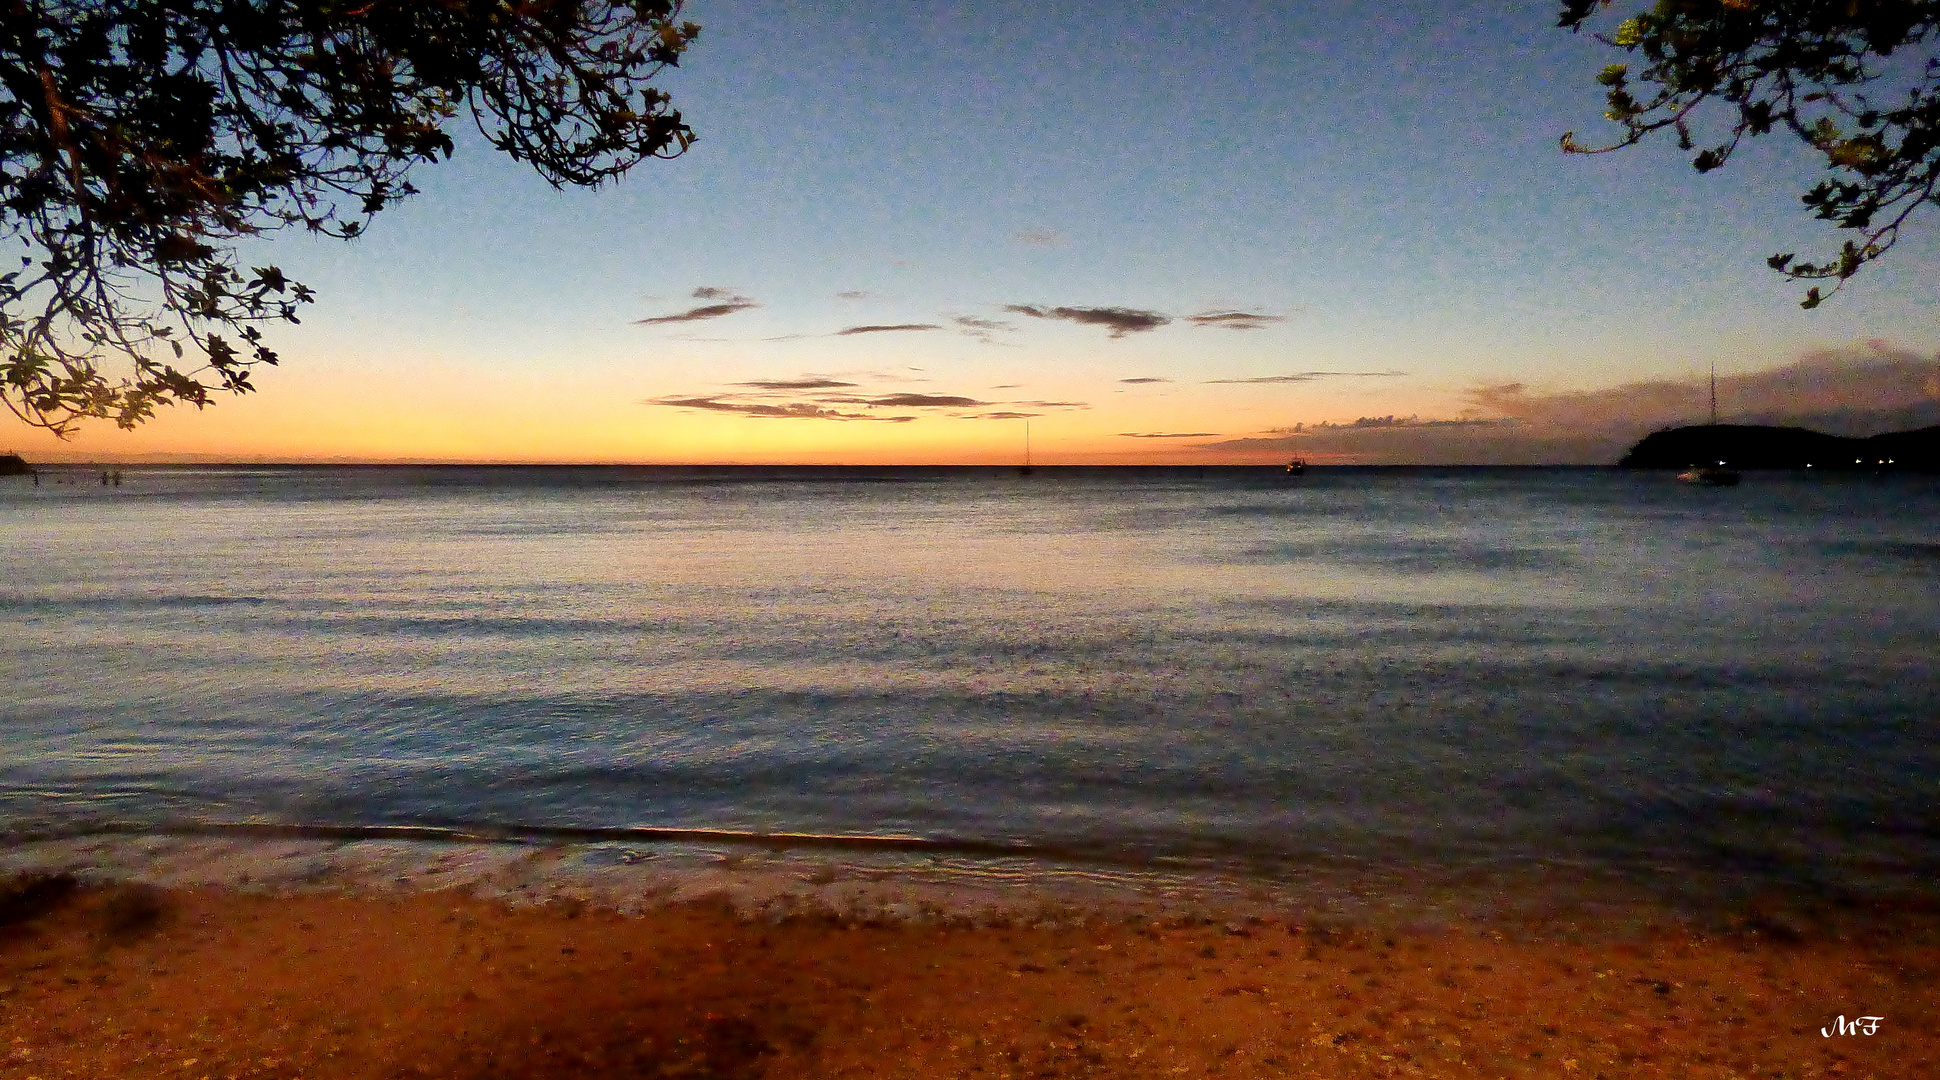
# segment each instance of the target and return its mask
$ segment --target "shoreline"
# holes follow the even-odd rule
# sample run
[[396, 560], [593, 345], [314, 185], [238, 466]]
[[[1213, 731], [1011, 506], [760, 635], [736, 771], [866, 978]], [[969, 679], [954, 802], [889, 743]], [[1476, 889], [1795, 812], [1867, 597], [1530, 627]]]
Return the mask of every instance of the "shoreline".
[[1422, 924], [1512, 919], [1533, 924], [1673, 922], [1718, 929], [1747, 910], [1768, 921], [1799, 926], [1855, 919], [1861, 912], [1940, 913], [1940, 886], [1910, 875], [1906, 867], [1833, 866], [1739, 873], [1674, 864], [1632, 867], [1563, 859], [1445, 861], [1404, 855], [1359, 859], [1317, 855], [1297, 862], [1088, 856], [1084, 852], [906, 837], [832, 837], [677, 829], [593, 830], [231, 824], [146, 828], [130, 824], [78, 831], [0, 833], [0, 875], [70, 876], [84, 885], [331, 895], [448, 893], [525, 907], [565, 899], [626, 913], [695, 900], [720, 901], [751, 919], [810, 910], [863, 919], [962, 921], [1032, 917], [1053, 909], [1157, 917], [1208, 913], [1239, 918], [1296, 909], [1365, 923]]
[[[370, 850], [359, 879], [242, 878], [247, 866], [303, 863], [317, 853], [283, 844], [149, 848], [146, 882], [112, 870], [121, 838], [102, 843], [89, 866], [25, 871], [21, 848], [1, 849], [0, 966], [0, 1080], [143, 1075], [215, 1080], [410, 1077], [1117, 1077], [1231, 1076], [1396, 1077], [1913, 1077], [1940, 1074], [1940, 911], [1932, 904], [1823, 906], [1754, 902], [1700, 918], [1665, 908], [1504, 904], [1489, 912], [1419, 904], [1319, 907], [1243, 890], [1167, 899], [991, 880], [942, 888], [902, 873], [796, 860], [781, 866], [715, 862], [703, 853], [681, 868], [619, 866], [635, 881], [678, 886], [636, 891], [628, 903], [559, 868], [567, 858], [555, 849], [500, 851], [505, 861], [463, 869], [454, 850], [444, 873], [380, 877], [389, 864]], [[1820, 1035], [1840, 1017], [1881, 1016], [1874, 1034]]]

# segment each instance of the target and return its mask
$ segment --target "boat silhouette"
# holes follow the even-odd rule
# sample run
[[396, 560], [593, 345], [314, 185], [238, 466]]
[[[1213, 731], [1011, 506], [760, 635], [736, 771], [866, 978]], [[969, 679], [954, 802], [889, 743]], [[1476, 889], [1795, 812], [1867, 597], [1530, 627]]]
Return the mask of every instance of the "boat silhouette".
[[[1741, 474], [1728, 468], [1726, 460], [1720, 459], [1713, 464], [1699, 465], [1694, 464], [1686, 471], [1678, 474], [1677, 480], [1687, 483], [1709, 486], [1734, 486], [1741, 482]], [[1709, 405], [1710, 409], [1710, 427], [1715, 430], [1719, 427], [1715, 362], [1711, 364]]]

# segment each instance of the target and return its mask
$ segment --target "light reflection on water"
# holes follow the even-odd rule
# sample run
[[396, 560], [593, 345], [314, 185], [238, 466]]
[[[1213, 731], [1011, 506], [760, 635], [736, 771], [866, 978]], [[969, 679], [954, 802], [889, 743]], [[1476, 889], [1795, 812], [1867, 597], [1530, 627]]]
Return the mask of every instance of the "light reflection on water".
[[876, 479], [636, 470], [131, 470], [122, 489], [0, 487], [0, 822], [14, 826], [196, 821], [651, 826], [1016, 841], [1130, 861], [1195, 856], [1269, 867], [1323, 856], [1395, 861], [1556, 858], [1623, 867], [1725, 868], [1819, 881], [1865, 872], [1917, 880], [1940, 868], [1939, 683], [1929, 656], [1940, 624], [1940, 486], [1929, 478], [1753, 478], [1738, 490], [1687, 490], [1662, 477], [1591, 470], [1314, 470], [1298, 482], [1238, 471], [1148, 473], [909, 470]]

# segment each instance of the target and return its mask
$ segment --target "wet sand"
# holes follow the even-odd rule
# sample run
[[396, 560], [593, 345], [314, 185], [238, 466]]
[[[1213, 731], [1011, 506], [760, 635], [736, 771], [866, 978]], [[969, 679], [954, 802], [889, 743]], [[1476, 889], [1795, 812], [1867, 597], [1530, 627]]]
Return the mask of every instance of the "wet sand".
[[[1240, 918], [1092, 914], [1082, 925], [855, 922], [829, 915], [749, 920], [719, 903], [676, 903], [629, 915], [568, 901], [523, 907], [460, 895], [259, 895], [233, 890], [66, 886], [57, 878], [0, 892], [0, 1079], [75, 1077], [256, 1078], [773, 1077], [1602, 1077], [1940, 1077], [1940, 921], [1929, 912], [1850, 911], [1836, 920], [1721, 913], [1714, 923], [1474, 920], [1428, 925], [1318, 923], [1295, 912]], [[1840, 1016], [1880, 1016], [1875, 1034], [1820, 1034]]]

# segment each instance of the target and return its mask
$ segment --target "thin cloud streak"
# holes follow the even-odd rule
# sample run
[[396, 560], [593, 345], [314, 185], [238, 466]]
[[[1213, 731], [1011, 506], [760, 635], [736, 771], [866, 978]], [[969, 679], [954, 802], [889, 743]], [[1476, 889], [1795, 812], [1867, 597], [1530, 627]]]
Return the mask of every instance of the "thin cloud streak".
[[828, 399], [835, 403], [866, 405], [876, 407], [912, 408], [971, 408], [984, 406], [992, 403], [962, 396], [903, 393], [870, 398], [859, 397]]
[[1176, 433], [1168, 432], [1147, 433], [1121, 432], [1117, 436], [1122, 437], [1142, 439], [1169, 439], [1215, 437], [1221, 433], [1212, 432], [1180, 432]]
[[797, 391], [823, 389], [853, 388], [859, 384], [834, 379], [810, 377], [799, 379], [759, 380], [736, 383], [731, 385], [773, 391]]
[[736, 302], [700, 306], [672, 314], [635, 320], [635, 325], [655, 325], [692, 322], [721, 317], [760, 306], [752, 302]]
[[708, 318], [718, 318], [734, 312], [744, 312], [749, 308], [759, 308], [760, 304], [747, 297], [742, 297], [724, 285], [703, 285], [691, 293], [696, 301], [719, 301], [690, 308], [682, 312], [632, 320], [633, 326], [661, 326], [670, 322], [699, 322]]
[[773, 404], [725, 401], [712, 397], [667, 398], [649, 399], [645, 404], [697, 410], [721, 412], [766, 419], [805, 419], [846, 421], [857, 420], [898, 423], [914, 421], [916, 416], [883, 416], [860, 413], [847, 413], [810, 403]]
[[738, 295], [731, 288], [716, 286], [700, 286], [691, 292], [692, 299], [717, 302], [700, 305], [677, 313], [635, 320], [635, 325], [659, 325], [699, 321], [721, 317], [761, 306], [749, 297]]
[[1311, 425], [1300, 423], [1288, 428], [1269, 429], [1268, 434], [1281, 436], [1320, 433], [1339, 430], [1363, 430], [1401, 428], [1482, 427], [1517, 423], [1513, 418], [1495, 418], [1423, 419], [1416, 415], [1401, 417], [1390, 414], [1383, 416], [1367, 416], [1348, 422], [1321, 421]]
[[849, 327], [835, 332], [833, 336], [847, 336], [872, 333], [937, 330], [942, 328], [937, 324], [869, 324]]
[[[1010, 404], [1041, 408], [1089, 408], [1080, 402], [992, 402], [962, 395], [899, 393], [877, 395], [825, 394], [799, 401], [750, 400], [806, 390], [848, 388], [857, 384], [814, 375], [797, 379], [756, 380], [733, 384], [754, 391], [750, 394], [673, 395], [645, 400], [642, 404], [714, 412], [766, 419], [796, 419], [840, 421], [863, 420], [904, 423], [920, 418], [916, 415], [883, 415], [867, 410], [885, 409], [960, 410]], [[1003, 409], [980, 413], [950, 413], [957, 418], [1003, 420], [1032, 418], [1042, 413]]]
[[1123, 384], [1160, 384], [1172, 382], [1169, 379], [1157, 377], [1134, 377], [1117, 380]]
[[950, 316], [951, 322], [961, 334], [986, 345], [1004, 347], [1011, 347], [1015, 343], [1000, 341], [994, 336], [997, 332], [1014, 333], [1016, 328], [1013, 324], [1000, 320], [964, 315]]
[[1206, 380], [1206, 385], [1250, 385], [1306, 383], [1326, 378], [1377, 378], [1402, 377], [1408, 373], [1397, 371], [1373, 372], [1309, 371], [1289, 374], [1246, 378]]
[[1059, 320], [1106, 327], [1110, 337], [1119, 338], [1131, 333], [1147, 332], [1169, 324], [1171, 318], [1155, 311], [1117, 307], [1084, 307], [1062, 306], [1053, 308], [1024, 304], [1005, 305], [1004, 310], [1038, 319]]
[[1194, 326], [1204, 328], [1220, 328], [1239, 331], [1258, 330], [1265, 329], [1268, 325], [1285, 321], [1284, 316], [1238, 311], [1219, 311], [1198, 314], [1187, 317], [1186, 321]]

